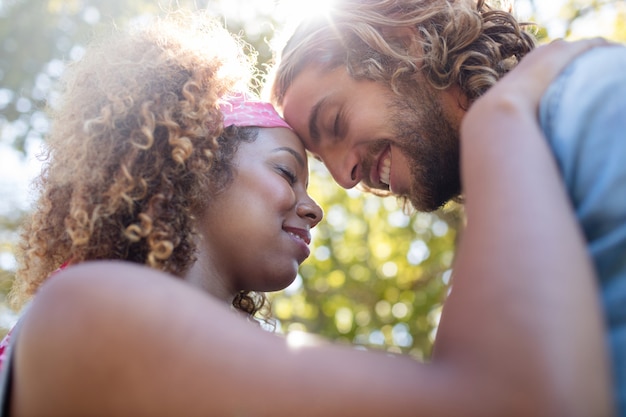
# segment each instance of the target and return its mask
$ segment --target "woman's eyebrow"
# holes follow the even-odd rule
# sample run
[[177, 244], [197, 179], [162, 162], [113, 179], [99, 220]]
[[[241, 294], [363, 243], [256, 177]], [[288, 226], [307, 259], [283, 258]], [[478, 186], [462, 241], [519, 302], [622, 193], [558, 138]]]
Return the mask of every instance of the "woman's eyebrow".
[[304, 167], [305, 163], [303, 156], [298, 152], [292, 148], [288, 147], [280, 147], [273, 149], [272, 152], [278, 152], [285, 151], [293, 155], [296, 160], [301, 167]]

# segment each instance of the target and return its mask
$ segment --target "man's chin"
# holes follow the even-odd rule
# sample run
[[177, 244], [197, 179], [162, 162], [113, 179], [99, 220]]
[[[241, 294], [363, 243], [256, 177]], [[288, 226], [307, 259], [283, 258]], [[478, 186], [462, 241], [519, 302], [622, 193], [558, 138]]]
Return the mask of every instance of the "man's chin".
[[404, 205], [409, 204], [411, 205], [413, 209], [419, 212], [433, 212], [444, 206], [451, 198], [448, 194], [444, 195], [434, 192], [426, 192], [422, 189], [417, 189], [413, 188], [410, 193], [405, 194], [399, 197], [399, 198], [405, 202]]
[[380, 197], [388, 197], [392, 196], [396, 198], [400, 206], [409, 211], [428, 212], [432, 212], [437, 210], [444, 206], [447, 202], [455, 198], [452, 193], [448, 193], [426, 192], [423, 187], [412, 186], [409, 191], [401, 192], [393, 192], [383, 184], [371, 185], [362, 182], [356, 187], [361, 191], [373, 194]]

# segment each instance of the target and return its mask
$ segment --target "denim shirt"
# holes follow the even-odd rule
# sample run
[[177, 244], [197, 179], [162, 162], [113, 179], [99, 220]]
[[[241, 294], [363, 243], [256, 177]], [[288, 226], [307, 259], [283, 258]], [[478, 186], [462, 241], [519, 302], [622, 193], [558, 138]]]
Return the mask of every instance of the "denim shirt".
[[594, 261], [599, 282], [613, 364], [618, 415], [626, 417], [626, 47], [617, 46], [594, 49], [578, 58], [557, 78], [544, 95], [540, 108], [540, 119], [541, 127], [549, 142], [559, 166], [570, 198], [587, 241], [589, 251]]

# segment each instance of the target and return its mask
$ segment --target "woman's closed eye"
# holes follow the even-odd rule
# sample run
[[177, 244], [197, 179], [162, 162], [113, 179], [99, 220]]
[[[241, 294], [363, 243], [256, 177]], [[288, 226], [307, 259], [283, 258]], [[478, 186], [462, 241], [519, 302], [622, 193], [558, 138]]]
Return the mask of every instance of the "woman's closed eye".
[[286, 167], [282, 166], [277, 166], [277, 169], [282, 176], [288, 181], [290, 185], [294, 185], [297, 181], [297, 177], [295, 173], [293, 171]]

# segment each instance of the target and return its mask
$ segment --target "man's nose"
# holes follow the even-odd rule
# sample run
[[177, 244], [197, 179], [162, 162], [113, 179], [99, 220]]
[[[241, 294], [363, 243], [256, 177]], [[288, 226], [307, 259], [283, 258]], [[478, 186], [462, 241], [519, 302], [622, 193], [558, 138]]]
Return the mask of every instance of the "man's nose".
[[330, 152], [325, 155], [319, 155], [322, 161], [336, 182], [342, 187], [346, 189], [352, 188], [360, 182], [362, 178], [360, 159], [359, 155], [355, 152], [337, 153]]

